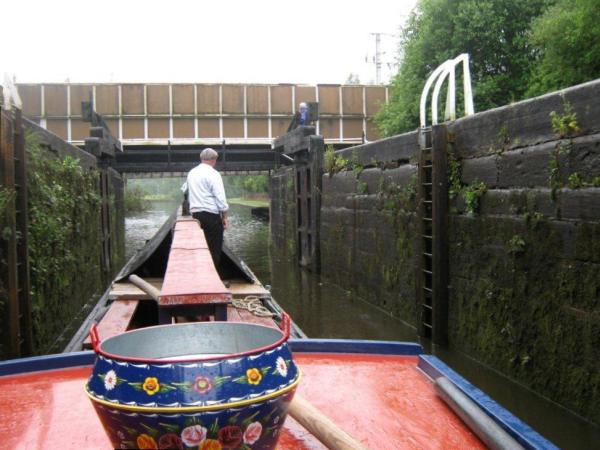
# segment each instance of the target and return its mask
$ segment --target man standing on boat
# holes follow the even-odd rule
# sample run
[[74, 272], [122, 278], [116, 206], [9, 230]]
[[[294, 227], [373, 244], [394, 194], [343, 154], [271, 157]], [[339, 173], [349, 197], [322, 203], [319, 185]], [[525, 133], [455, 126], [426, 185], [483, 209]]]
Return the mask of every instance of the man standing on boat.
[[201, 164], [195, 167], [188, 173], [187, 180], [182, 187], [182, 191], [188, 192], [189, 207], [193, 217], [199, 221], [204, 231], [207, 242], [214, 263], [217, 270], [220, 261], [223, 241], [223, 233], [228, 225], [227, 211], [229, 207], [227, 203], [222, 178], [218, 171], [214, 169], [219, 155], [213, 148], [206, 148], [200, 153]]

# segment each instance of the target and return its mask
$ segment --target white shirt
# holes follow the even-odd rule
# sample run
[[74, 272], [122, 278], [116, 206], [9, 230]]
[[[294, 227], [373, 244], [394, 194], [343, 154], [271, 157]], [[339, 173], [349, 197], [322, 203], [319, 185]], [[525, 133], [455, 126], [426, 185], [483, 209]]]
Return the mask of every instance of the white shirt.
[[188, 197], [191, 213], [203, 211], [217, 214], [228, 210], [223, 182], [220, 174], [214, 168], [207, 164], [202, 163], [195, 167], [188, 173], [187, 180], [181, 188], [183, 192], [188, 191]]

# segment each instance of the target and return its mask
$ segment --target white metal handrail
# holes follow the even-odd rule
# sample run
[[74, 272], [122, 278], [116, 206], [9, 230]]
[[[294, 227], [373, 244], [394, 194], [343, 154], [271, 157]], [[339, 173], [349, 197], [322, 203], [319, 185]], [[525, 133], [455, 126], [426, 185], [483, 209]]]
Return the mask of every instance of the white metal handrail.
[[463, 66], [463, 80], [465, 116], [474, 115], [474, 108], [469, 65], [469, 56], [466, 52], [457, 57], [446, 61], [436, 68], [429, 77], [426, 82], [421, 95], [420, 104], [420, 123], [421, 127], [426, 127], [427, 116], [426, 111], [427, 98], [432, 85], [435, 82], [431, 103], [432, 126], [438, 124], [438, 99], [441, 88], [446, 78], [448, 78], [448, 86], [445, 111], [444, 120], [456, 120], [455, 91], [455, 67], [462, 62]]

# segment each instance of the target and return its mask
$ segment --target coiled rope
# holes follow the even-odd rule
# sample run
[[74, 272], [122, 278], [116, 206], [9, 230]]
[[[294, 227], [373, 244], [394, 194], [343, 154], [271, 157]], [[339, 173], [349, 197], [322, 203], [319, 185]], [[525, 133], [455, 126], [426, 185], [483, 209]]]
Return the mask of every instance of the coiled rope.
[[258, 297], [253, 295], [249, 295], [242, 299], [233, 299], [231, 304], [235, 307], [239, 309], [243, 309], [247, 310], [253, 314], [260, 317], [272, 317], [275, 315], [266, 308]]

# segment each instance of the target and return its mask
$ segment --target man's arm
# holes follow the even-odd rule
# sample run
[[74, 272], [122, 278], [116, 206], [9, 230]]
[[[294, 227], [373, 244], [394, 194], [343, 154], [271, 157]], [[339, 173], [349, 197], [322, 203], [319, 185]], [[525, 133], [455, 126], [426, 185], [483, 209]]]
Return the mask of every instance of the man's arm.
[[227, 215], [227, 211], [223, 211], [220, 213], [224, 229], [227, 229], [229, 223]]
[[222, 178], [219, 173], [218, 176], [213, 185], [213, 194], [222, 219], [223, 225], [225, 229], [228, 227], [228, 221], [227, 212], [229, 208], [227, 202]]

